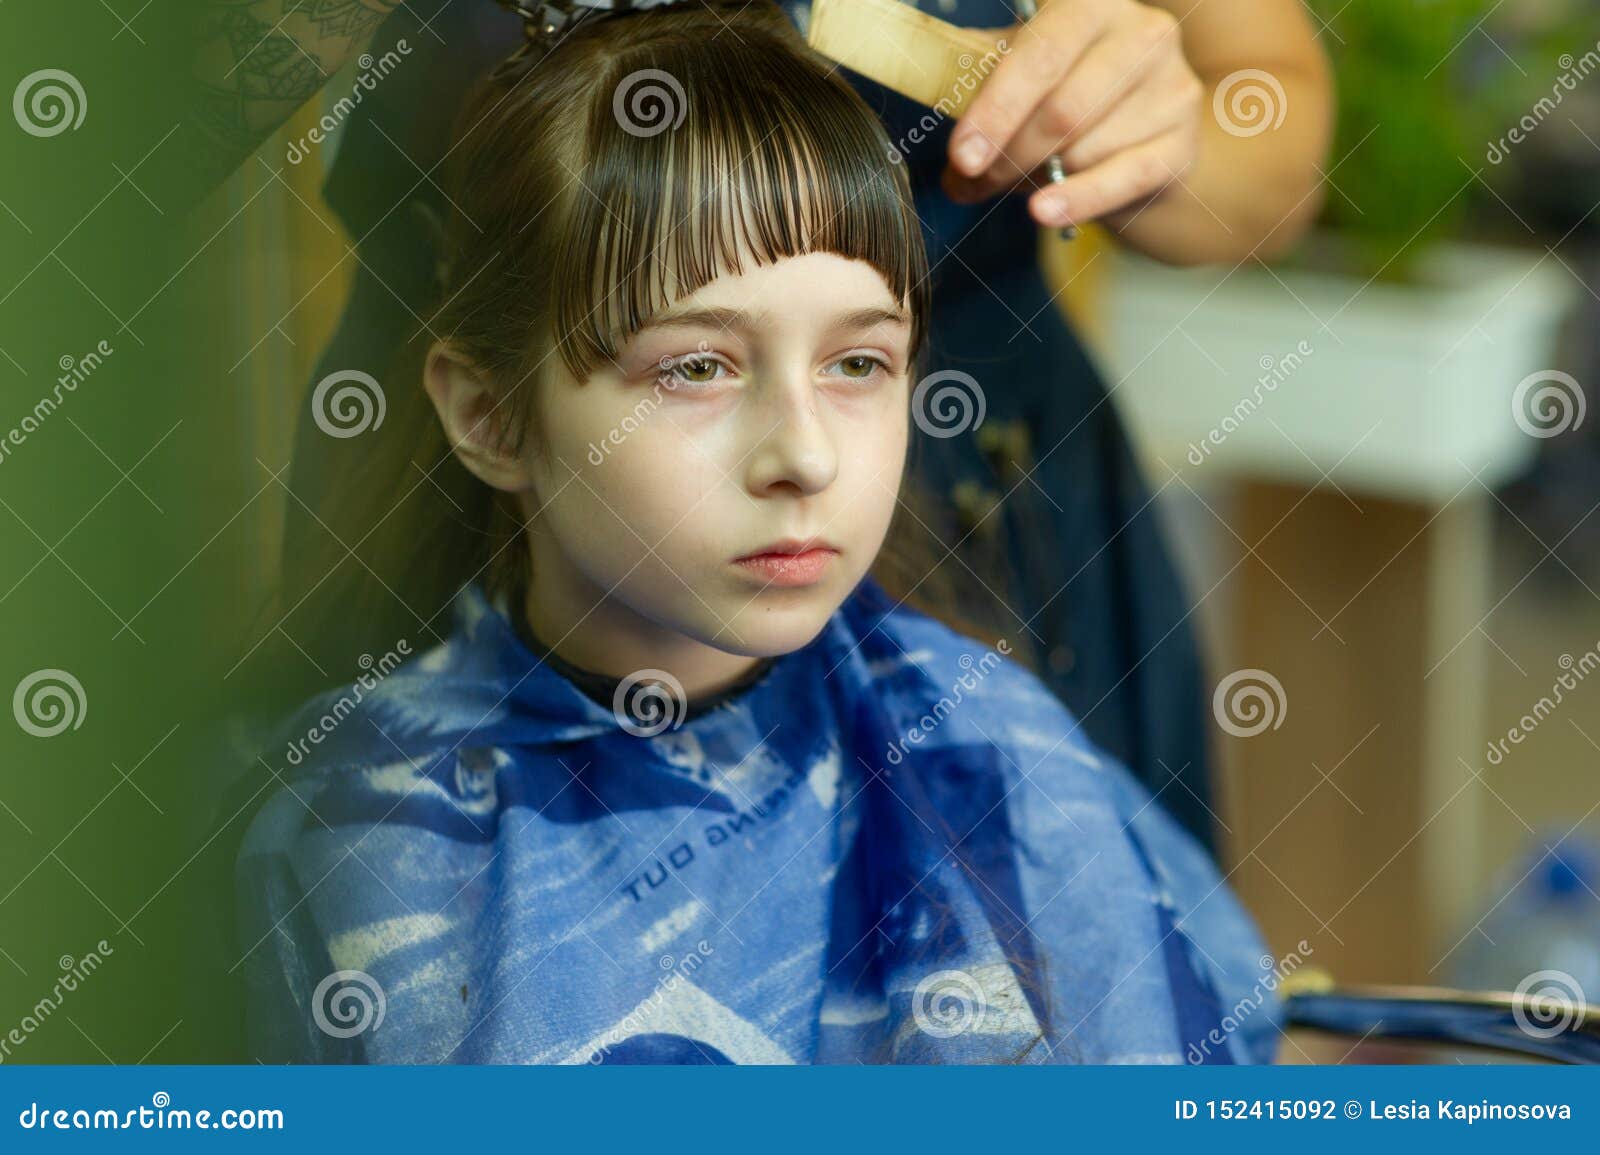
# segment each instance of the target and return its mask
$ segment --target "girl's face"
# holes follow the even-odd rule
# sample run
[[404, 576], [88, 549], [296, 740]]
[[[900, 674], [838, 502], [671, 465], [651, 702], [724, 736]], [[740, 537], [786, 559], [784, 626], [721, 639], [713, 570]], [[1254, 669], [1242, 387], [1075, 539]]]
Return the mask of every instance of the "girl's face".
[[541, 382], [534, 410], [545, 448], [529, 450], [523, 505], [531, 527], [534, 625], [553, 646], [568, 632], [589, 639], [580, 651], [612, 653], [627, 668], [646, 654], [623, 639], [650, 636], [677, 646], [686, 641], [730, 654], [764, 656], [789, 652], [809, 642], [868, 570], [883, 541], [895, 507], [907, 446], [910, 318], [873, 266], [830, 253], [810, 253], [720, 278], [659, 312], [622, 347], [615, 362], [580, 384], [559, 370]]

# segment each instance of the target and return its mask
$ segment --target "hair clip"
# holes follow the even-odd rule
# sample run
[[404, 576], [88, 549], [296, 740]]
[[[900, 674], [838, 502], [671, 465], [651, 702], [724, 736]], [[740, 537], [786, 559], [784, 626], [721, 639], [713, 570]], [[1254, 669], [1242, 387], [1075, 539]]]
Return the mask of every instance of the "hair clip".
[[628, 14], [655, 8], [687, 3], [692, 0], [495, 0], [501, 7], [519, 16], [524, 22], [524, 44], [494, 70], [494, 78], [502, 82], [519, 80], [548, 54], [575, 27], [586, 20]]
[[501, 7], [522, 18], [525, 41], [516, 51], [493, 69], [493, 79], [499, 82], [518, 82], [549, 53], [564, 32], [569, 31], [592, 9], [575, 10], [571, 5], [531, 0], [497, 0]]

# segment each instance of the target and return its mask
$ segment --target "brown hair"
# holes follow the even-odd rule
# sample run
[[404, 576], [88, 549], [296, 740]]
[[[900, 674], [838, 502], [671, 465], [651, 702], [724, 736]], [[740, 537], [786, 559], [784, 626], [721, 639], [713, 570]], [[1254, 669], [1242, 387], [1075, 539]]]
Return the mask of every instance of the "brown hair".
[[[702, 0], [578, 24], [539, 63], [516, 74], [501, 69], [479, 85], [460, 112], [449, 166], [439, 290], [418, 330], [393, 360], [387, 422], [358, 439], [373, 458], [314, 515], [329, 532], [297, 535], [316, 545], [285, 556], [282, 598], [312, 625], [295, 631], [326, 670], [348, 670], [357, 653], [377, 653], [405, 635], [429, 645], [448, 628], [442, 617], [460, 586], [479, 579], [492, 596], [522, 588], [530, 558], [520, 513], [509, 495], [490, 489], [456, 460], [420, 383], [423, 359], [434, 335], [444, 338], [498, 389], [492, 431], [509, 452], [540, 433], [529, 387], [556, 353], [575, 380], [587, 380], [656, 309], [741, 266], [741, 248], [762, 264], [818, 250], [870, 263], [911, 312], [913, 366], [922, 360], [930, 308], [926, 250], [907, 178], [876, 115], [834, 67], [807, 47], [783, 10], [769, 0]], [[992, 644], [998, 633], [979, 623], [986, 601], [1004, 602], [999, 580], [951, 580], [964, 566], [936, 536], [927, 501], [902, 479], [902, 503], [873, 573], [892, 595]]]

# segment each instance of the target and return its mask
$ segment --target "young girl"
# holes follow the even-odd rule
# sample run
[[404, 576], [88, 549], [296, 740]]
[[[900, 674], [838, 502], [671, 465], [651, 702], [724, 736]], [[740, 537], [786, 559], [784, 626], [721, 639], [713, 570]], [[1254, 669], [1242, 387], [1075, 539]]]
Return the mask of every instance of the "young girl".
[[[919, 569], [899, 539], [919, 536], [902, 488], [912, 424], [944, 433], [938, 375], [918, 387], [929, 269], [907, 182], [872, 111], [768, 1], [677, 6], [581, 23], [549, 44], [535, 41], [488, 82], [460, 118], [439, 310], [419, 320], [428, 423], [408, 428], [398, 397], [385, 435], [423, 438], [402, 471], [350, 479], [386, 503], [353, 531], [408, 558], [375, 578], [427, 633], [436, 604], [453, 611], [439, 641], [313, 700], [262, 756], [286, 780], [256, 816], [239, 856], [241, 931], [257, 1059], [411, 1062], [1225, 1062], [1271, 1058], [1273, 1015], [1230, 1016], [1264, 1001], [1271, 957], [1211, 863], [1017, 659], [1022, 639], [968, 637], [911, 605], [939, 557]], [[327, 637], [382, 621], [373, 609], [340, 599]], [[403, 656], [411, 642], [395, 631], [377, 645]], [[419, 501], [439, 511], [421, 530], [411, 521]], [[329, 578], [305, 562], [307, 593]]]

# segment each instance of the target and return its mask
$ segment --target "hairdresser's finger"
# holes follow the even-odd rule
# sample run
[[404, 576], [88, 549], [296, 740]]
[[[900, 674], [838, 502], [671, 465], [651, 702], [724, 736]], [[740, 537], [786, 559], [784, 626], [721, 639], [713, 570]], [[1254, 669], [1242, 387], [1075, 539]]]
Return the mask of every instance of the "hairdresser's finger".
[[[1161, 9], [1144, 8], [1139, 15], [1119, 23], [1114, 33], [1095, 43], [1042, 102], [1015, 137], [1006, 159], [1019, 171], [1006, 174], [1012, 182], [1037, 168], [1049, 155], [1061, 153], [1117, 112], [1167, 70], [1175, 59], [1185, 69], [1177, 42], [1175, 18]], [[1001, 166], [998, 162], [990, 171], [993, 175]]]
[[1101, 163], [1118, 153], [1175, 130], [1188, 129], [1191, 142], [1197, 147], [1199, 136], [1198, 127], [1204, 87], [1187, 67], [1181, 64], [1167, 75], [1142, 86], [1110, 115], [1096, 124], [1060, 153], [1067, 172], [1081, 172]]
[[1030, 175], [1041, 175], [1047, 157], [1060, 154], [1069, 169], [1087, 167], [1087, 163], [1070, 163], [1072, 147], [1112, 119], [1122, 121], [1125, 144], [1139, 143], [1173, 127], [1177, 116], [1163, 105], [1175, 85], [1172, 74], [1192, 75], [1180, 56], [1158, 46], [1153, 34], [1113, 35], [1095, 43], [1057, 89], [1045, 98], [1015, 137], [1010, 146], [980, 178], [962, 178], [957, 173], [945, 189], [958, 204], [982, 200], [1013, 187]]
[[951, 134], [949, 158], [957, 173], [971, 177], [981, 175], [1004, 149], [1039, 104], [1104, 30], [1104, 18], [1097, 5], [1071, 0], [1051, 0], [1032, 21], [1014, 27], [1007, 38], [1007, 54], [985, 81]]
[[1063, 181], [1037, 191], [1029, 200], [1030, 211], [1036, 221], [1046, 226], [1079, 225], [1158, 194], [1181, 175], [1193, 161], [1193, 150], [1187, 138], [1187, 130], [1178, 129], [1119, 153], [1085, 171], [1071, 174]]

